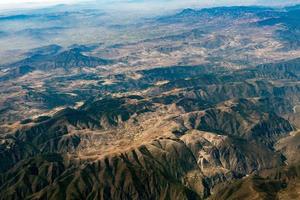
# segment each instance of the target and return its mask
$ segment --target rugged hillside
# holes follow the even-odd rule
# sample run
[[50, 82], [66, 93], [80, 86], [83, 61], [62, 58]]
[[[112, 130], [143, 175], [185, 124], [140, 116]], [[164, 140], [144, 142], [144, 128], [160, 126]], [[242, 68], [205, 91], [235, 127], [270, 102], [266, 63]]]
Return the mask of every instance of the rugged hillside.
[[[85, 20], [86, 32], [91, 31], [96, 42], [85, 45], [75, 44], [68, 46], [50, 45], [29, 50], [17, 61], [0, 66], [0, 199], [51, 199], [190, 199], [297, 199], [299, 182], [300, 74], [300, 54], [295, 45], [297, 41], [291, 44], [281, 31], [294, 32], [297, 37], [299, 7], [277, 9], [262, 7], [221, 7], [199, 10], [187, 9], [175, 15], [142, 20], [138, 23], [122, 25], [103, 23], [103, 34], [109, 35], [104, 44], [98, 41], [97, 27], [103, 22], [96, 11], [74, 12], [45, 16], [55, 20], [77, 16], [79, 24], [83, 15]], [[0, 24], [13, 19], [18, 24], [20, 20], [45, 19], [41, 16], [18, 15], [0, 19]], [[26, 28], [22, 33], [37, 36], [48, 29]]]
[[282, 200], [295, 199], [295, 200], [300, 198], [299, 193], [299, 163], [290, 166], [283, 169], [278, 169], [274, 170], [266, 177], [256, 175], [252, 175], [243, 179], [234, 182], [225, 186], [221, 186], [222, 189], [220, 189], [211, 197], [209, 199], [256, 199], [280, 199]]
[[[17, 124], [15, 130], [2, 136], [1, 142], [0, 157], [3, 162], [1, 166], [0, 190], [2, 199], [156, 199], [200, 199], [209, 197], [213, 194], [212, 198], [239, 198], [246, 195], [261, 199], [269, 195], [287, 195], [284, 191], [292, 190], [291, 186], [283, 187], [282, 179], [263, 178], [252, 175], [260, 173], [265, 170], [276, 169], [283, 167], [292, 160], [297, 153], [296, 135], [288, 135], [296, 129], [297, 123], [291, 119], [297, 116], [296, 106], [299, 99], [298, 71], [298, 65], [289, 66], [291, 62], [287, 60], [286, 64], [274, 64], [247, 70], [226, 71], [218, 70], [209, 72], [204, 67], [174, 67], [136, 72], [141, 75], [138, 79], [128, 78], [128, 74], [121, 74], [114, 76], [121, 82], [102, 89], [107, 91], [130, 84], [126, 93], [93, 98], [76, 108], [65, 108], [53, 114], [24, 120]], [[221, 190], [221, 184], [229, 180], [235, 183]], [[133, 89], [140, 89], [139, 95], [134, 95]], [[235, 182], [236, 178], [250, 176]], [[278, 71], [269, 68], [280, 66]], [[140, 80], [143, 86], [136, 84]], [[261, 190], [262, 184], [266, 189]], [[220, 192], [214, 193], [219, 188]]]

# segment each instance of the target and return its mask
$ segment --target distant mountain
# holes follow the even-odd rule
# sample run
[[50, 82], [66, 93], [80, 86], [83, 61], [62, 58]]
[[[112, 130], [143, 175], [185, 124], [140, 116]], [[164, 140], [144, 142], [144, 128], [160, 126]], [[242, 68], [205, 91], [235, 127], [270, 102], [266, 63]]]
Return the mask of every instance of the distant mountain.
[[33, 49], [26, 53], [26, 56], [30, 57], [36, 55], [36, 54], [39, 55], [54, 55], [58, 53], [63, 49], [61, 46], [53, 44], [54, 45], [50, 45], [46, 46]]
[[11, 79], [20, 77], [28, 73], [36, 70], [47, 71], [55, 69], [60, 69], [69, 70], [76, 67], [80, 68], [81, 67], [95, 67], [101, 65], [106, 65], [114, 63], [114, 61], [90, 56], [86, 56], [81, 53], [81, 49], [77, 48], [65, 51], [61, 51], [61, 46], [51, 45], [46, 47], [35, 49], [28, 53], [30, 57], [15, 63], [9, 64], [1, 67], [8, 69], [8, 73], [1, 77], [0, 76], [0, 81], [5, 81]]
[[279, 25], [284, 26], [284, 30], [278, 30], [277, 33], [277, 37], [284, 42], [285, 46], [283, 50], [297, 49], [299, 48], [300, 40], [300, 12], [300, 8], [299, 6], [295, 6], [282, 11], [283, 12], [278, 12], [278, 14], [272, 17], [263, 20], [257, 23], [261, 26], [270, 26]]
[[198, 10], [192, 9], [185, 9], [179, 13], [176, 14], [171, 16], [163, 17], [159, 18], [158, 20], [159, 22], [168, 23], [186, 22], [190, 21], [191, 22], [197, 22], [195, 21], [202, 19], [200, 18], [219, 17], [225, 17], [235, 19], [243, 17], [249, 17], [249, 14], [253, 16], [264, 15], [268, 15], [275, 10], [271, 9], [273, 8], [264, 7], [252, 6], [254, 7], [244, 6], [234, 6], [232, 7], [220, 7], [206, 8]]
[[36, 15], [31, 15], [22, 14], [18, 15], [14, 15], [4, 16], [0, 16], [0, 21], [4, 21], [15, 20], [26, 20], [31, 19], [37, 17]]

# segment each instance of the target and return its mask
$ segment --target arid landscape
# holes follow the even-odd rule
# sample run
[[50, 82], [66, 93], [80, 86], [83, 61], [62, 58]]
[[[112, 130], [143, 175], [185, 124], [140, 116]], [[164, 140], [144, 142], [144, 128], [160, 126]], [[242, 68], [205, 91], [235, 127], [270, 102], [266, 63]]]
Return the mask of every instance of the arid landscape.
[[280, 199], [285, 200], [300, 199], [300, 71], [300, 6], [273, 7], [269, 6], [232, 6], [197, 9], [186, 8], [159, 15], [119, 20], [100, 9], [84, 7], [77, 8], [61, 5], [47, 9], [37, 9], [23, 13], [6, 14], [0, 16], [0, 115], [0, 199], [142, 199], [208, 199], [213, 200], [242, 199]]

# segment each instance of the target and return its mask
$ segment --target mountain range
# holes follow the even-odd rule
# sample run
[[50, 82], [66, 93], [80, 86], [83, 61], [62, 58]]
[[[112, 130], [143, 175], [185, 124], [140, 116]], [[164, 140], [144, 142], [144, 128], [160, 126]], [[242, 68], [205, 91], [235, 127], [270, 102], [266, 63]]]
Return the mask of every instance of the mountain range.
[[[256, 199], [299, 199], [300, 162], [299, 151], [300, 103], [300, 52], [297, 43], [300, 24], [299, 6], [280, 8], [235, 6], [200, 9], [186, 9], [172, 15], [143, 19], [137, 24], [133, 23], [112, 26], [109, 21], [104, 25], [116, 39], [111, 39], [70, 44], [52, 43], [24, 50], [22, 56], [0, 65], [0, 199], [189, 199]], [[17, 23], [32, 20], [22, 15], [0, 17], [0, 23]], [[68, 20], [75, 16], [80, 21], [90, 13], [77, 12], [68, 14]], [[99, 33], [94, 26], [97, 18], [85, 27]], [[90, 10], [92, 16], [99, 16], [95, 10]]]

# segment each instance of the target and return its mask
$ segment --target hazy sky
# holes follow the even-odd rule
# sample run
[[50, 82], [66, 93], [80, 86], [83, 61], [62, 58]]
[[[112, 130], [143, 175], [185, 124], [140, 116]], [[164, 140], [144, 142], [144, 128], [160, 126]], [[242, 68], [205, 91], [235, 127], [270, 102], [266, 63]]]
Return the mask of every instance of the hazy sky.
[[74, 4], [84, 2], [95, 2], [106, 7], [114, 9], [140, 9], [147, 10], [162, 8], [169, 9], [173, 9], [185, 7], [206, 7], [224, 5], [273, 5], [277, 6], [291, 4], [300, 4], [300, 0], [0, 0], [0, 9], [15, 9], [20, 8], [43, 7], [58, 4], [64, 3], [65, 4]]
[[96, 1], [94, 0], [0, 0], [0, 9], [9, 9], [28, 8], [45, 7], [58, 4], [74, 4], [87, 1]]

